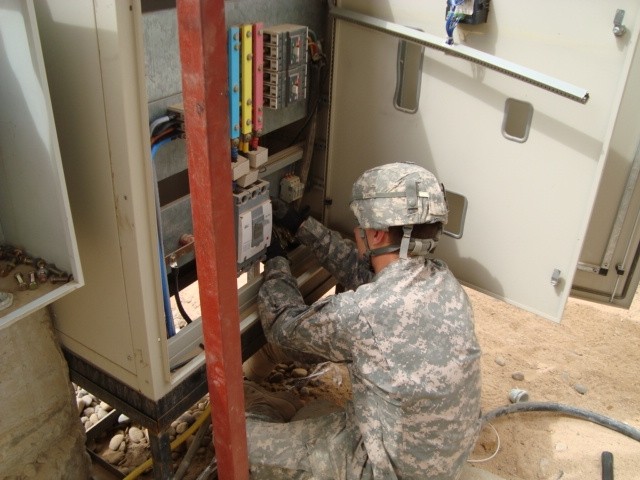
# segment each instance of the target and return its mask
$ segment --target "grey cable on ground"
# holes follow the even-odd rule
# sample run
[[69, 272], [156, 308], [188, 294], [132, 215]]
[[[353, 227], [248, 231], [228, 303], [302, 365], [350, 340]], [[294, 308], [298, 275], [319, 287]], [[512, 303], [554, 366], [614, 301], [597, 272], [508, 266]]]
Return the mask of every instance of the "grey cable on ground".
[[488, 422], [499, 417], [514, 413], [531, 412], [556, 412], [565, 414], [574, 417], [587, 420], [610, 429], [629, 437], [640, 442], [640, 430], [629, 425], [597, 413], [571, 406], [552, 402], [523, 402], [496, 408], [489, 412], [482, 417], [484, 422]]

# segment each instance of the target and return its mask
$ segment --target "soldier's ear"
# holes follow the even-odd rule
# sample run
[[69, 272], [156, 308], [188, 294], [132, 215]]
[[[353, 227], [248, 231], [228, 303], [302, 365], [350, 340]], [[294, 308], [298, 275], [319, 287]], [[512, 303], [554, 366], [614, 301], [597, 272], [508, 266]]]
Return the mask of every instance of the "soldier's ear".
[[370, 238], [371, 238], [371, 247], [378, 247], [391, 244], [391, 240], [389, 231], [379, 230], [371, 230], [372, 234]]

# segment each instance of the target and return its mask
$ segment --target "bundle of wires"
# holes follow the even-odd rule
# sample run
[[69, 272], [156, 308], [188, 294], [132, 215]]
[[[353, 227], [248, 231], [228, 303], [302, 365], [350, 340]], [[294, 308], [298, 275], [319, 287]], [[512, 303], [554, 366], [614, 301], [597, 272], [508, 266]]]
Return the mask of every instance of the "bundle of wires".
[[454, 31], [464, 14], [457, 11], [457, 8], [464, 3], [464, 0], [448, 0], [448, 8], [445, 21], [445, 28], [447, 35], [447, 39], [446, 43], [449, 45], [453, 45], [453, 35]]
[[162, 235], [160, 204], [157, 186], [157, 175], [155, 162], [155, 158], [158, 151], [162, 146], [172, 141], [183, 137], [183, 133], [180, 129], [175, 115], [164, 115], [151, 122], [150, 127], [151, 158], [152, 162], [155, 190], [155, 208], [157, 227], [158, 247], [159, 251], [164, 313], [168, 338], [176, 334], [170, 302], [170, 293], [168, 284]]

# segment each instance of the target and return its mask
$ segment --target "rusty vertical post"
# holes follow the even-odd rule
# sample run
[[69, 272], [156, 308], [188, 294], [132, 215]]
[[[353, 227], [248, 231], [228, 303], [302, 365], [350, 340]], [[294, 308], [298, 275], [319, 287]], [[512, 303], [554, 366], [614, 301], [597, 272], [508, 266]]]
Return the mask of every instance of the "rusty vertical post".
[[208, 385], [212, 409], [212, 419], [219, 476], [223, 480], [242, 480], [248, 478], [248, 469], [241, 352], [236, 276], [235, 242], [228, 119], [226, 32], [223, 0], [177, 0], [177, 11], [182, 72], [183, 98], [187, 138], [189, 176], [198, 278], [200, 295]]

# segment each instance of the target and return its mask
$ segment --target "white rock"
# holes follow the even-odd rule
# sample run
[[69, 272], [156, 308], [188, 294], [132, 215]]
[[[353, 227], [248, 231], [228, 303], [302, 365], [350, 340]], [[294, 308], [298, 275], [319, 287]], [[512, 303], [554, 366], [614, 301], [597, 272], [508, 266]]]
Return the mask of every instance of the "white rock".
[[178, 423], [186, 422], [188, 425], [192, 425], [196, 420], [196, 419], [192, 414], [187, 412], [187, 413], [182, 414], [178, 419]]
[[131, 441], [135, 443], [139, 443], [145, 439], [145, 435], [143, 431], [140, 429], [136, 427], [131, 427], [128, 432], [129, 437]]
[[129, 423], [130, 419], [124, 414], [120, 414], [118, 417], [118, 423], [121, 424]]
[[588, 389], [585, 385], [581, 384], [576, 384], [575, 383], [574, 388], [578, 393], [583, 395], [587, 393]]
[[117, 451], [122, 443], [124, 443], [124, 434], [119, 433], [113, 436], [109, 443], [109, 448], [113, 451]]
[[302, 378], [307, 376], [308, 375], [308, 371], [306, 369], [302, 368], [294, 368], [291, 372], [291, 376], [294, 378]]
[[184, 432], [188, 429], [189, 425], [185, 422], [180, 422], [176, 427], [175, 429], [177, 434], [180, 434]]
[[567, 451], [568, 450], [568, 446], [565, 444], [561, 442], [558, 442], [555, 446], [555, 450], [559, 452]]

